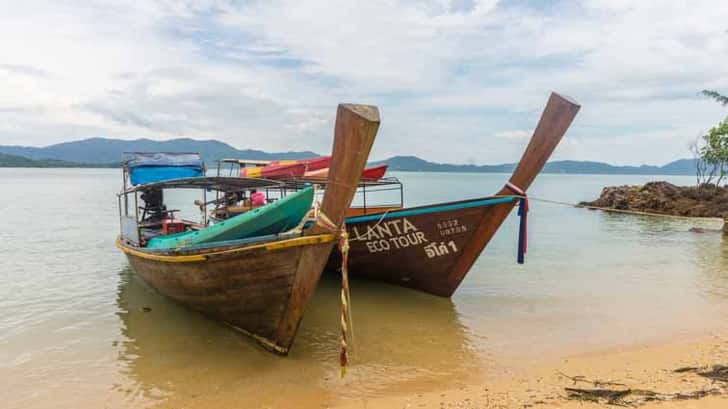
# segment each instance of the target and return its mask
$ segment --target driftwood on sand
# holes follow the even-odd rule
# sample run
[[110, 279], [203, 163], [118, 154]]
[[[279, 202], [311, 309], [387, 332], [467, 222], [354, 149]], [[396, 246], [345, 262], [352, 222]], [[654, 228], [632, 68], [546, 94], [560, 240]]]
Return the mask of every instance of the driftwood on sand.
[[584, 382], [592, 384], [593, 388], [564, 387], [567, 399], [593, 402], [618, 406], [638, 406], [649, 402], [698, 399], [708, 396], [728, 394], [728, 366], [722, 365], [715, 365], [711, 367], [684, 367], [676, 369], [672, 372], [679, 374], [692, 373], [712, 381], [712, 387], [683, 392], [658, 392], [650, 390], [627, 387], [627, 385], [611, 381], [590, 380], [582, 376], [569, 376], [559, 372], [561, 376], [571, 380], [574, 384]]

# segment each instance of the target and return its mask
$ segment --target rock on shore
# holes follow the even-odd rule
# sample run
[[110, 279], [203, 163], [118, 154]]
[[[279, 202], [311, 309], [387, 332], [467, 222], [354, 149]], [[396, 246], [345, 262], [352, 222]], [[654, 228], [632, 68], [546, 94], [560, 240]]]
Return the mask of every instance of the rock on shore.
[[705, 185], [699, 189], [695, 186], [679, 186], [662, 181], [648, 183], [643, 186], [610, 186], [603, 189], [599, 198], [590, 202], [581, 202], [580, 206], [589, 206], [610, 208], [622, 210], [631, 210], [683, 216], [700, 217], [728, 217], [728, 188]]

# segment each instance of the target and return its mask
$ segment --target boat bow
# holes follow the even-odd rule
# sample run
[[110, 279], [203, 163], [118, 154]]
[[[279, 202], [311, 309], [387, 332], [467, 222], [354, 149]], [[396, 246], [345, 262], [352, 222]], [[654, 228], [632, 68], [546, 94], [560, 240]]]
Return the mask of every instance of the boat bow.
[[[559, 143], [573, 121], [580, 108], [579, 104], [569, 98], [552, 92], [531, 139], [507, 184], [495, 196], [525, 196], [528, 189]], [[462, 251], [462, 255], [450, 272], [448, 278], [449, 288], [443, 288], [438, 295], [450, 297], [478, 257], [518, 201], [511, 201], [491, 206], [483, 215], [482, 220], [475, 233], [474, 237]]]

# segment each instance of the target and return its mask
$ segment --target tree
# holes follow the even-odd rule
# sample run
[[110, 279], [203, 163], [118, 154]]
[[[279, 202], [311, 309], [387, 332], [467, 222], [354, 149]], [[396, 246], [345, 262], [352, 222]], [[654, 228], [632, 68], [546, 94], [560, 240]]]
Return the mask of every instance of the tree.
[[[710, 184], [716, 178], [716, 186], [719, 186], [725, 177], [728, 176], [728, 117], [712, 128], [706, 134], [699, 137], [695, 143], [691, 144], [690, 149], [696, 159], [696, 172], [698, 187]], [[728, 97], [725, 96], [715, 91], [708, 90], [704, 90], [700, 93], [715, 100], [719, 103], [724, 106], [728, 105]]]
[[703, 90], [699, 93], [702, 95], [711, 98], [715, 100], [719, 103], [724, 106], [728, 105], [728, 97], [725, 96], [715, 91], [711, 90]]

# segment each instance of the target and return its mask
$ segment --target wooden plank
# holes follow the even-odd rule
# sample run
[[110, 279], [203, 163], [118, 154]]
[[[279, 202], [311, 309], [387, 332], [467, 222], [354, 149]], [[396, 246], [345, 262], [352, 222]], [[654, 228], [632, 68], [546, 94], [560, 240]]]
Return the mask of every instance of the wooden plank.
[[[337, 226], [341, 226], [358, 186], [361, 174], [365, 166], [380, 123], [378, 108], [373, 106], [342, 104], [337, 109], [331, 162], [327, 185], [320, 210]], [[291, 296], [287, 303], [285, 315], [277, 330], [277, 338], [281, 340], [292, 340], [296, 333], [307, 304], [319, 280], [322, 271], [333, 247], [333, 243], [328, 246], [313, 248], [303, 254], [296, 273]], [[311, 235], [332, 233], [328, 229], [315, 224], [306, 234]]]

